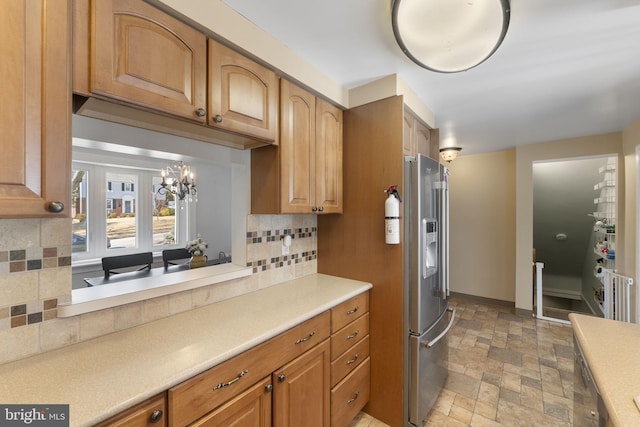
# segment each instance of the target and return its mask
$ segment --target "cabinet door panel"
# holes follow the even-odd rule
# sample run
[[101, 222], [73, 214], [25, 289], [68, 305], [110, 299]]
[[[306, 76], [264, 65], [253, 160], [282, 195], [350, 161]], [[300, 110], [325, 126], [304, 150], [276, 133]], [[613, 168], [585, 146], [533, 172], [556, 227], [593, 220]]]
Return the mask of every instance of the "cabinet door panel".
[[281, 90], [281, 140], [280, 144], [281, 156], [281, 213], [312, 213], [311, 207], [315, 206], [314, 190], [315, 184], [311, 179], [315, 179], [315, 163], [313, 155], [315, 148], [315, 97], [302, 89], [282, 79]]
[[425, 156], [430, 157], [431, 153], [430, 144], [431, 144], [430, 137], [430, 130], [425, 126], [421, 123], [416, 120], [415, 123], [415, 142], [416, 152]]
[[316, 147], [315, 151], [316, 175], [315, 204], [322, 213], [342, 213], [342, 137], [343, 133], [342, 126], [342, 110], [318, 98], [316, 105]]
[[[65, 216], [70, 215], [70, 161], [71, 145], [70, 122], [71, 93], [70, 82], [70, 40], [69, 1], [63, 1], [49, 6], [46, 1], [12, 1], [3, 3], [0, 18], [0, 32], [3, 41], [0, 45], [0, 61], [4, 83], [2, 87], [3, 101], [0, 105], [0, 128], [2, 132], [0, 151], [4, 165], [0, 170], [0, 217]], [[62, 202], [66, 208], [60, 213], [50, 213], [47, 208], [52, 201]]]
[[195, 114], [198, 108], [205, 108], [206, 84], [206, 36], [145, 3], [128, 0], [93, 0], [92, 9], [95, 25], [92, 36], [91, 92], [127, 101], [164, 112], [202, 122], [206, 119]]
[[329, 351], [330, 347], [329, 340], [325, 341], [294, 360], [273, 374], [274, 390], [274, 427], [295, 427], [299, 426], [312, 427], [328, 427], [330, 420], [330, 374]]
[[275, 141], [278, 129], [278, 77], [274, 72], [256, 63], [213, 40], [209, 40], [209, 81], [210, 85], [209, 108], [209, 125], [252, 136], [269, 141]]

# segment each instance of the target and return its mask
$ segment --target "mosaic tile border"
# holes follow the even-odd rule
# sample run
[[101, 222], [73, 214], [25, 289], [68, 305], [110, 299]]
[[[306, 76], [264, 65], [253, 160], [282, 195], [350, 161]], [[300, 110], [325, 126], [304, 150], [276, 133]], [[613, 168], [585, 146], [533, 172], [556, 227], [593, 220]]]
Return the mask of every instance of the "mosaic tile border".
[[8, 273], [15, 273], [27, 271], [34, 271], [49, 268], [55, 268], [65, 266], [71, 266], [71, 256], [58, 256], [58, 248], [52, 248], [35, 248], [0, 251], [0, 271], [3, 271], [2, 264], [8, 263]]
[[57, 318], [57, 311], [58, 299], [48, 299], [50, 300], [38, 301], [28, 304], [24, 303], [13, 306], [0, 309], [0, 320], [10, 318], [10, 328], [14, 328], [33, 324]]
[[247, 232], [247, 244], [252, 244], [277, 241], [286, 235], [291, 235], [292, 239], [313, 237], [317, 235], [317, 227], [307, 227], [303, 228], [291, 228], [276, 230], [259, 231]]
[[247, 266], [253, 268], [253, 273], [264, 271], [274, 268], [279, 268], [313, 260], [317, 258], [317, 254], [315, 250], [304, 252], [300, 254], [293, 254], [272, 258], [269, 260], [260, 260], [251, 262], [247, 262]]

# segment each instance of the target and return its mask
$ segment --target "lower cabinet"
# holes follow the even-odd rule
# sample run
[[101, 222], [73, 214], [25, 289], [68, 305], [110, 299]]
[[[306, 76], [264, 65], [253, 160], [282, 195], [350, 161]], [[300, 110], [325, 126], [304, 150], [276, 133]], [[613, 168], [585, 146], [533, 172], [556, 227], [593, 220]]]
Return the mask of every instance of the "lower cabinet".
[[207, 370], [132, 408], [100, 424], [100, 426], [136, 427], [153, 426], [182, 427], [186, 426], [287, 427], [334, 427], [347, 426], [369, 400], [369, 376], [368, 293], [365, 293], [296, 326], [269, 340]]
[[358, 414], [369, 400], [370, 388], [369, 328], [369, 294], [365, 293], [356, 296], [335, 307], [331, 311], [332, 320], [331, 329], [331, 427], [345, 427]]

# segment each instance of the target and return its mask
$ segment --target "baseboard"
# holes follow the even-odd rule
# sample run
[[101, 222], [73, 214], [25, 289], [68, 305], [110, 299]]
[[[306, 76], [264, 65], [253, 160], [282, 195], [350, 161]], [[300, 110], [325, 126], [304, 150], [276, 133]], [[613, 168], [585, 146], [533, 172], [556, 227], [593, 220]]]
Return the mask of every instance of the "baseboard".
[[449, 292], [452, 297], [470, 300], [489, 305], [494, 305], [505, 306], [513, 308], [516, 302], [496, 299], [466, 294], [455, 292]]

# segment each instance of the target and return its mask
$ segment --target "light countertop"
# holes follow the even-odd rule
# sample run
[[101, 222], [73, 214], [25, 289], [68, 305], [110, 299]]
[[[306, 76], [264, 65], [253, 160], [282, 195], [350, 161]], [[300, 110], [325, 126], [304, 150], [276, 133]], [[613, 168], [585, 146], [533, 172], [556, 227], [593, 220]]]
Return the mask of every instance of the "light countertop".
[[4, 404], [70, 404], [70, 426], [89, 426], [116, 414], [205, 370], [237, 355], [346, 300], [371, 288], [368, 283], [319, 274], [314, 274], [132, 328], [0, 366], [0, 401]]
[[576, 314], [570, 314], [569, 318], [572, 324], [575, 335], [583, 351], [593, 377], [601, 394], [612, 424], [616, 426], [640, 426], [640, 411], [636, 406], [633, 400], [635, 396], [640, 395], [640, 325]]

